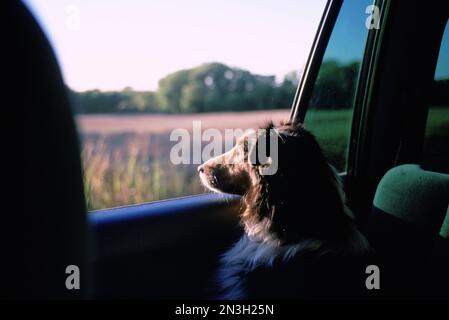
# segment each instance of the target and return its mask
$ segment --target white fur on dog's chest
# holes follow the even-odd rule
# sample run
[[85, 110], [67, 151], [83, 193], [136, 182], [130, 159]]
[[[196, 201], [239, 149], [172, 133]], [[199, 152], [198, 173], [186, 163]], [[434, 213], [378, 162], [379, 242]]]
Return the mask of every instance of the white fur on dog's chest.
[[268, 240], [262, 242], [253, 240], [245, 233], [222, 257], [218, 275], [218, 279], [222, 295], [220, 298], [233, 300], [247, 298], [247, 294], [245, 286], [245, 280], [248, 274], [260, 267], [272, 267], [276, 259], [282, 263], [286, 263], [300, 252], [311, 251], [319, 248], [322, 244], [319, 240], [305, 240], [297, 244], [284, 246], [279, 245], [279, 241], [274, 239]]

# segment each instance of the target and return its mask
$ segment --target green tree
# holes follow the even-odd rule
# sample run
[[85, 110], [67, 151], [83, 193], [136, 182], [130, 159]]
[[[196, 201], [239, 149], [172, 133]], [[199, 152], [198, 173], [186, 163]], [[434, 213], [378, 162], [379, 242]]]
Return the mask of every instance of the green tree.
[[171, 74], [160, 80], [158, 84], [158, 88], [156, 96], [158, 105], [161, 111], [170, 112], [181, 112], [181, 100], [182, 90], [184, 86], [188, 83], [189, 79], [189, 70], [182, 70]]
[[350, 108], [352, 103], [353, 97], [355, 90], [356, 79], [358, 72], [359, 65], [357, 62], [346, 64], [342, 64], [334, 60], [330, 60], [323, 62], [318, 75], [313, 93], [311, 98], [310, 105], [315, 106], [321, 109], [337, 109]]
[[196, 68], [180, 71], [169, 75], [160, 81], [157, 95], [159, 104], [163, 111], [180, 112], [203, 112], [237, 110], [252, 110], [273, 108], [274, 95], [275, 91], [275, 80], [273, 76], [266, 76], [254, 75], [247, 71], [236, 68], [232, 68], [220, 63], [204, 64]]

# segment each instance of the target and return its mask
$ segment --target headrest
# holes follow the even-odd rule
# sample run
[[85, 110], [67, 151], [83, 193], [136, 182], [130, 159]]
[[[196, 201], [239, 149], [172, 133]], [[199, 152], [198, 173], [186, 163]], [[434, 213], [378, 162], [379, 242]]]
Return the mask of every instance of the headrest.
[[418, 165], [409, 164], [396, 167], [388, 171], [379, 183], [374, 199], [374, 206], [382, 211], [402, 220], [427, 229], [435, 233], [439, 233], [445, 216], [447, 211], [449, 200], [449, 175], [424, 170]]

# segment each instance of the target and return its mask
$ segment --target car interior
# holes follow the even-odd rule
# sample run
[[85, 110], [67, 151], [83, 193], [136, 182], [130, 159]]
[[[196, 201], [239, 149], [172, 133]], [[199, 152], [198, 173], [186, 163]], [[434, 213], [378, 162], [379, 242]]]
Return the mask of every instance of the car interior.
[[[238, 195], [203, 194], [97, 211], [88, 214], [84, 194], [79, 141], [70, 104], [57, 59], [48, 40], [33, 16], [20, 1], [4, 1], [1, 12], [7, 17], [7, 63], [12, 71], [7, 73], [10, 87], [21, 88], [21, 94], [16, 97], [26, 121], [19, 126], [25, 133], [20, 145], [26, 152], [24, 165], [14, 158], [7, 160], [11, 171], [21, 170], [26, 174], [13, 190], [26, 190], [26, 200], [17, 199], [15, 211], [4, 216], [3, 225], [7, 255], [3, 260], [5, 280], [2, 285], [2, 297], [24, 299], [209, 299], [208, 281], [217, 266], [218, 256], [243, 233], [238, 221], [241, 206]], [[353, 101], [353, 116], [348, 148], [347, 171], [341, 174], [349, 204], [356, 216], [356, 222], [375, 250], [376, 262], [381, 271], [381, 289], [372, 297], [378, 299], [448, 299], [449, 293], [449, 132], [437, 142], [439, 153], [425, 154], [426, 127], [430, 106], [440, 103], [449, 105], [448, 90], [436, 88], [434, 78], [439, 56], [449, 54], [440, 52], [443, 35], [447, 38], [449, 10], [444, 2], [410, 4], [403, 1], [379, 0], [374, 2], [380, 9], [381, 25], [368, 31]], [[343, 8], [350, 0], [328, 0], [309, 57], [292, 106], [291, 117], [307, 124], [307, 114], [316, 80], [335, 25], [339, 19], [344, 19]], [[65, 290], [65, 266], [75, 264], [83, 271], [80, 290]], [[442, 97], [441, 101], [433, 102], [434, 96]], [[13, 191], [6, 198], [16, 199]]]

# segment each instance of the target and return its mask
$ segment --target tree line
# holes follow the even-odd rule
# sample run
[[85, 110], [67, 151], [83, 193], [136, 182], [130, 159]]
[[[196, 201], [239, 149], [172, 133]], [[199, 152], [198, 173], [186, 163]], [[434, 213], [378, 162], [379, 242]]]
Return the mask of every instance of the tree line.
[[274, 76], [265, 76], [253, 74], [248, 71], [237, 68], [232, 68], [220, 63], [208, 63], [195, 68], [177, 71], [166, 76], [158, 82], [158, 89], [154, 91], [135, 91], [130, 88], [126, 88], [121, 91], [112, 91], [108, 92], [97, 90], [91, 90], [83, 92], [79, 92], [69, 89], [69, 93], [74, 111], [79, 114], [88, 113], [136, 113], [140, 112], [155, 113], [188, 113], [222, 111], [260, 110], [265, 109], [290, 108], [299, 78], [295, 71], [286, 75], [281, 83], [276, 83]]
[[[107, 113], [188, 113], [222, 111], [237, 111], [290, 108], [294, 97], [299, 77], [298, 72], [292, 72], [286, 75], [280, 83], [276, 82], [274, 76], [266, 76], [258, 75], [242, 69], [230, 67], [220, 63], [208, 63], [191, 69], [181, 70], [170, 74], [160, 80], [156, 91], [137, 91], [127, 88], [121, 91], [106, 92], [97, 90], [78, 92], [68, 89], [74, 111], [76, 114]], [[352, 97], [354, 93], [359, 67], [358, 63], [341, 64], [334, 60], [324, 61], [321, 67], [316, 81], [316, 85], [309, 104], [322, 109], [339, 109], [351, 107]], [[439, 100], [446, 100], [449, 84], [447, 80], [436, 82]]]

